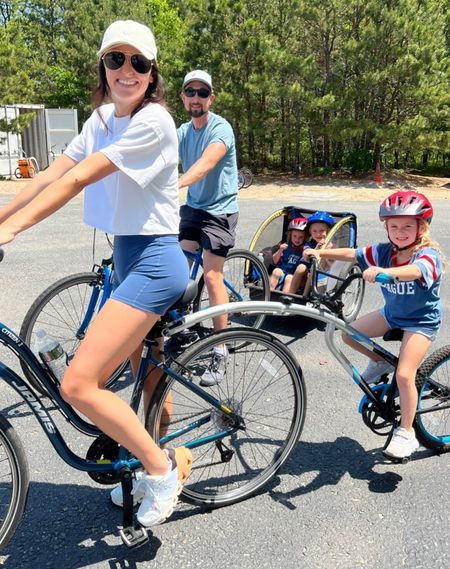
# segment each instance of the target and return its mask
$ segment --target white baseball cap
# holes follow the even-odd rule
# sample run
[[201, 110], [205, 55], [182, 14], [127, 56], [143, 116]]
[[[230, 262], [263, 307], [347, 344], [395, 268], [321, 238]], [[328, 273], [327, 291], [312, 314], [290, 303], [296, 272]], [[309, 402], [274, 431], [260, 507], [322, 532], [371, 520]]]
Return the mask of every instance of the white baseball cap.
[[211, 90], [213, 89], [212, 84], [212, 79], [209, 73], [205, 71], [201, 70], [195, 70], [186, 74], [183, 83], [183, 88], [189, 83], [193, 81], [198, 81], [202, 82], [208, 86]]
[[148, 60], [155, 60], [157, 56], [157, 49], [154, 37], [152, 31], [146, 26], [132, 20], [119, 20], [112, 23], [105, 31], [100, 50], [96, 53], [99, 58], [110, 48], [121, 44], [128, 44], [140, 51]]

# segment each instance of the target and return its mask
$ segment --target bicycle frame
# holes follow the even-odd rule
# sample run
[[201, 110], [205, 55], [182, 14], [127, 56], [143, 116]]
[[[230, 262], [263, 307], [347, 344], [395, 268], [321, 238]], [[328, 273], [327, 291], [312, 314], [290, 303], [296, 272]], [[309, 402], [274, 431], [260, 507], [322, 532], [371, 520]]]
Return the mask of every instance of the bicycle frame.
[[314, 319], [326, 323], [325, 338], [327, 346], [344, 369], [372, 403], [383, 412], [387, 410], [390, 399], [385, 404], [376, 396], [359, 371], [348, 359], [335, 342], [334, 333], [337, 329], [347, 334], [354, 340], [368, 349], [381, 356], [396, 368], [399, 359], [373, 340], [355, 329], [344, 321], [325, 309], [310, 307], [295, 303], [285, 302], [246, 301], [236, 303], [216, 306], [182, 317], [168, 325], [164, 333], [171, 336], [200, 323], [204, 319], [235, 312], [256, 313], [264, 313], [268, 315], [285, 316], [302, 316]]
[[[81, 471], [103, 473], [117, 472], [124, 467], [135, 470], [142, 466], [138, 459], [129, 458], [126, 449], [120, 449], [119, 459], [113, 462], [99, 462], [83, 458], [75, 454], [68, 446], [50, 414], [50, 408], [23, 379], [4, 363], [0, 362], [0, 377], [18, 393], [30, 408], [59, 456], [70, 466]], [[0, 323], [0, 343], [12, 351], [21, 361], [25, 362], [32, 372], [50, 395], [50, 402], [56, 404], [58, 409], [69, 421], [71, 425], [88, 436], [97, 436], [102, 433], [98, 428], [83, 420], [60, 395], [57, 381], [39, 361], [26, 344], [4, 324]], [[189, 448], [194, 448], [226, 436], [242, 427], [244, 420], [206, 391], [180, 376], [170, 368], [171, 358], [167, 362], [161, 362], [152, 355], [147, 343], [145, 343], [136, 380], [131, 398], [131, 405], [136, 411], [140, 400], [149, 363], [157, 366], [163, 371], [233, 420], [234, 425], [225, 430], [183, 445]], [[165, 443], [208, 422], [211, 418], [211, 413], [195, 421], [179, 432], [173, 433], [161, 439], [161, 443]]]

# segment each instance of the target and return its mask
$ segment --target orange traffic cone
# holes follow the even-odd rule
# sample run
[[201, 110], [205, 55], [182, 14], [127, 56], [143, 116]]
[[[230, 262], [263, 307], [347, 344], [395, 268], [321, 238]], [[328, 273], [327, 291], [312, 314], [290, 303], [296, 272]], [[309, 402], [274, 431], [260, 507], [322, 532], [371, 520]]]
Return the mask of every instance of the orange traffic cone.
[[381, 174], [380, 163], [381, 162], [377, 161], [375, 171], [373, 178], [374, 181], [379, 182], [383, 182], [384, 180], [384, 179]]

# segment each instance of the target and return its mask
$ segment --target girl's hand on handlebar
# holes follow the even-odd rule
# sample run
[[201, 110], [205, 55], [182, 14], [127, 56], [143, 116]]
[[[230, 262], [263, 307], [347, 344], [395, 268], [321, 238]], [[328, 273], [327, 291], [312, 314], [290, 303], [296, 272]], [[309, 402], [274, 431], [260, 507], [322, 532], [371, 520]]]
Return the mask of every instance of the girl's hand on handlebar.
[[384, 284], [398, 282], [398, 278], [395, 276], [386, 272], [386, 269], [379, 267], [374, 266], [370, 267], [363, 272], [363, 279], [371, 283], [375, 283], [375, 282]]
[[303, 250], [303, 257], [305, 260], [309, 260], [310, 257], [315, 257], [316, 259], [320, 259], [320, 251], [315, 249], [308, 249], [310, 248]]
[[371, 266], [363, 272], [363, 279], [371, 283], [375, 283], [377, 275], [383, 272], [383, 269], [379, 267], [375, 266]]

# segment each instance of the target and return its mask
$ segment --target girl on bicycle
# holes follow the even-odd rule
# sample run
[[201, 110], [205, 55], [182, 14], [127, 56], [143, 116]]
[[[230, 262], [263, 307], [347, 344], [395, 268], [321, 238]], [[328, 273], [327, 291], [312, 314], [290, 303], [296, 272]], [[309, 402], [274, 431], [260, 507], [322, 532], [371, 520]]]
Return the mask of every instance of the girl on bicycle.
[[[381, 285], [385, 303], [382, 309], [365, 315], [354, 322], [352, 327], [370, 337], [381, 337], [390, 329], [403, 329], [403, 335], [396, 375], [400, 395], [401, 423], [394, 431], [390, 441], [384, 452], [387, 457], [400, 459], [409, 457], [419, 446], [413, 428], [418, 398], [415, 382], [417, 370], [429, 346], [435, 338], [441, 324], [442, 310], [439, 295], [442, 270], [441, 252], [438, 245], [430, 238], [429, 227], [433, 213], [432, 205], [424, 195], [414, 191], [400, 191], [389, 196], [380, 205], [379, 216], [386, 229], [389, 242], [356, 249], [343, 248], [319, 250], [305, 249], [305, 256], [348, 261], [356, 260], [364, 271], [363, 278], [372, 284], [379, 273], [386, 273], [395, 277], [395, 282]], [[382, 375], [393, 371], [392, 366], [376, 354], [345, 335], [344, 342], [371, 359], [362, 375], [368, 383], [378, 383]]]
[[[139, 356], [143, 339], [159, 318], [184, 293], [188, 280], [188, 264], [178, 242], [178, 141], [175, 125], [164, 101], [163, 82], [156, 63], [157, 48], [151, 30], [142, 24], [130, 20], [113, 22], [106, 31], [98, 55], [99, 84], [92, 98], [94, 112], [62, 155], [40, 174], [8, 205], [0, 213], [0, 245], [12, 241], [16, 235], [52, 214], [84, 189], [84, 220], [101, 231], [114, 234], [115, 290], [89, 329], [61, 383], [61, 395], [99, 426], [101, 430], [140, 459], [146, 471], [134, 485], [134, 500], [142, 502], [137, 515], [138, 521], [145, 527], [161, 522], [172, 513], [183, 480], [189, 473], [192, 459], [187, 449], [161, 450], [151, 438], [136, 415], [122, 399], [104, 388], [105, 381], [124, 359]], [[122, 503], [121, 488], [117, 489], [115, 503]]]

